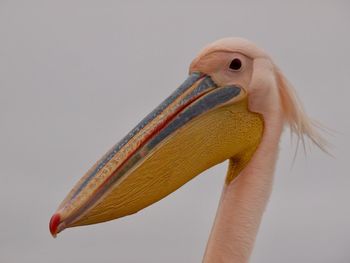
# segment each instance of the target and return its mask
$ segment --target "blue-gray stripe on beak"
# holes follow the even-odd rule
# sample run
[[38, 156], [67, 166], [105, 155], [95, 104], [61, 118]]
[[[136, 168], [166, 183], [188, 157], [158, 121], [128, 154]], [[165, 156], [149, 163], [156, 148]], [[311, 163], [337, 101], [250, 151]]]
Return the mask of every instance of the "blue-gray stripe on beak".
[[[108, 163], [119, 150], [129, 142], [131, 138], [132, 138], [149, 123], [153, 120], [166, 108], [172, 103], [182, 94], [188, 90], [197, 81], [201, 78], [201, 73], [195, 72], [188, 76], [188, 77], [180, 87], [178, 88], [167, 98], [157, 107], [149, 114], [118, 143], [99, 161], [95, 169], [91, 171], [86, 179], [81, 184], [72, 195], [71, 198], [72, 199], [76, 197], [99, 171]], [[199, 93], [206, 89], [210, 87], [216, 86], [210, 77], [206, 77], [195, 90], [188, 95], [184, 100], [183, 103], [185, 103], [186, 98], [188, 99], [197, 94], [193, 93]]]
[[[228, 86], [226, 87], [218, 88], [201, 97], [198, 101], [196, 101], [192, 104], [186, 108], [166, 126], [153, 138], [131, 156], [106, 183], [103, 189], [96, 194], [93, 200], [98, 200], [114, 183], [124, 175], [138, 162], [161, 142], [174, 132], [183, 126], [196, 117], [216, 107], [224, 104], [228, 102], [240, 94], [241, 89], [236, 86]], [[88, 207], [92, 204], [89, 202], [85, 204], [85, 207]]]

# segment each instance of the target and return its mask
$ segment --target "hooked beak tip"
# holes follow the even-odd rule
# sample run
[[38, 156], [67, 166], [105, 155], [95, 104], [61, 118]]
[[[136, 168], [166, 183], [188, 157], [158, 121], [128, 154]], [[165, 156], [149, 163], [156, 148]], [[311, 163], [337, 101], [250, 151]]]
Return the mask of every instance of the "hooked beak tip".
[[51, 217], [49, 224], [49, 229], [51, 234], [54, 238], [57, 236], [58, 228], [59, 223], [60, 225], [61, 219], [60, 214], [56, 213]]

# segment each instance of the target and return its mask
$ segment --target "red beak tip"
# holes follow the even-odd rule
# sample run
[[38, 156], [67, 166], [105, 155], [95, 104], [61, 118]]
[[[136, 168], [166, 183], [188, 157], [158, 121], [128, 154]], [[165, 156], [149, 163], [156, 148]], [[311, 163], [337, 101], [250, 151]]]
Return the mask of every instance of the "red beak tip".
[[49, 227], [51, 234], [54, 238], [57, 236], [58, 225], [60, 224], [60, 215], [56, 213], [56, 214], [53, 215], [50, 220]]

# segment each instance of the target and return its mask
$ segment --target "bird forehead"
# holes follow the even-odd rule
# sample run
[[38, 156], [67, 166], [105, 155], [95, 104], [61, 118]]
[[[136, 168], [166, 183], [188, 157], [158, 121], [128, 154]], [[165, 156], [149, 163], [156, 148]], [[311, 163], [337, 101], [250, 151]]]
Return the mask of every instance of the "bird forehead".
[[231, 37], [229, 38], [224, 38], [216, 41], [208, 45], [202, 49], [202, 50], [198, 55], [196, 59], [200, 59], [212, 53], [221, 51], [222, 52], [238, 52], [253, 59], [258, 58], [269, 58], [268, 54], [262, 49], [258, 47], [253, 43], [250, 41], [243, 38]]

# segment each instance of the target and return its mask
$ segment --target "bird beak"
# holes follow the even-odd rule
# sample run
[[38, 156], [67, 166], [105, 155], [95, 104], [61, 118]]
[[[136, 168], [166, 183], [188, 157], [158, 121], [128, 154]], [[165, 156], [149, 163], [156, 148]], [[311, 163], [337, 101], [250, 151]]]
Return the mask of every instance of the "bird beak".
[[247, 93], [243, 87], [233, 86], [218, 87], [209, 76], [196, 72], [191, 74], [181, 86], [144, 119], [123, 139], [108, 152], [84, 175], [67, 196], [51, 219], [49, 225], [51, 233], [54, 237], [65, 228], [102, 222], [132, 214], [158, 201], [177, 189], [203, 171], [229, 158], [240, 160], [240, 156], [247, 156], [247, 152], [253, 152], [260, 141], [263, 129], [262, 119], [260, 115], [249, 111], [247, 105]]

